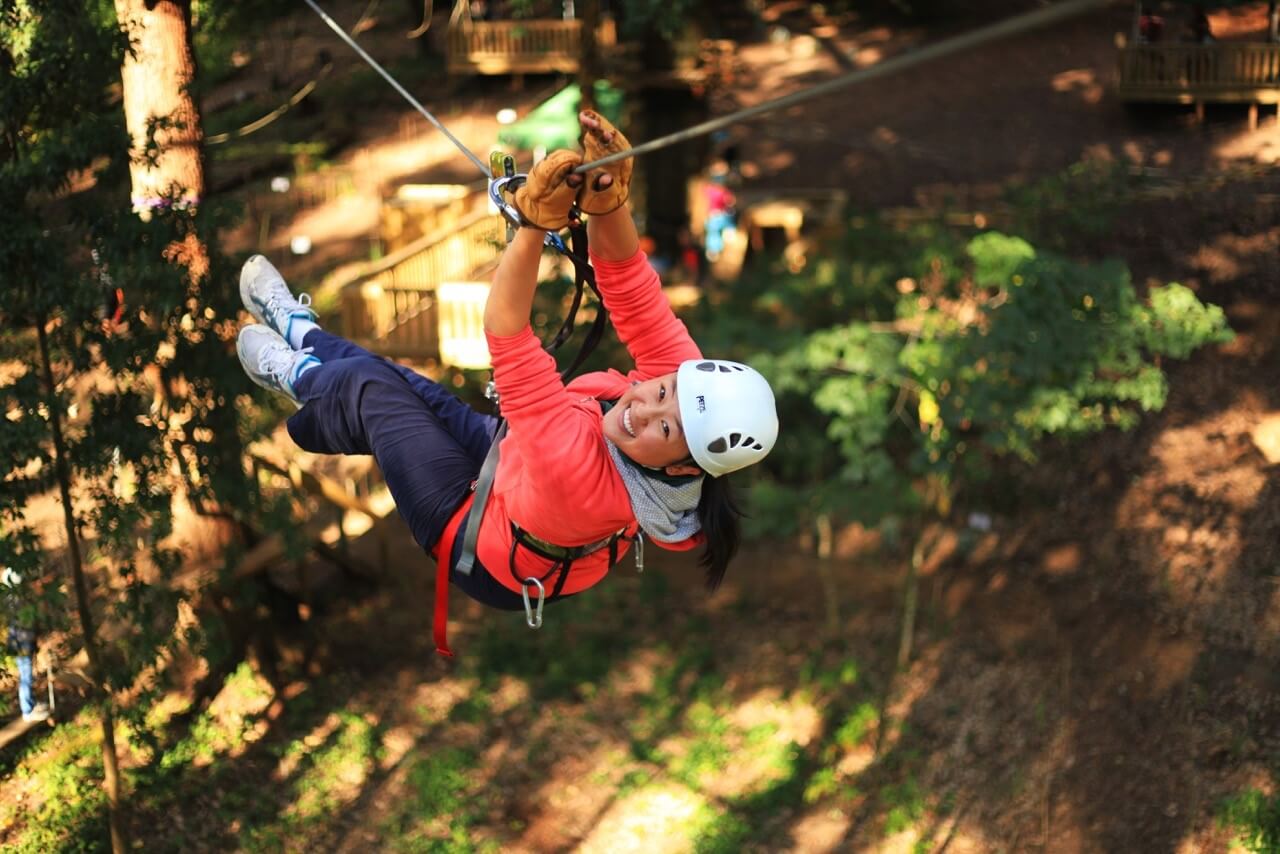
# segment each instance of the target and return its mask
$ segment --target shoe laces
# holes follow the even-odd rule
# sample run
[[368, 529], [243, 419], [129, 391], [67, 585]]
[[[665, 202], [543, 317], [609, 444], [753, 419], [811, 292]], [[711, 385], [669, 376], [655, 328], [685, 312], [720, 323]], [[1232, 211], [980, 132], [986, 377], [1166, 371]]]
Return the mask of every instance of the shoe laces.
[[286, 345], [273, 343], [264, 347], [259, 355], [258, 366], [259, 373], [270, 377], [281, 389], [291, 389], [290, 375], [301, 358], [308, 356], [313, 352], [314, 348], [310, 347], [294, 351]]
[[266, 301], [266, 313], [273, 317], [282, 310], [287, 314], [291, 314], [298, 308], [304, 309], [310, 314], [312, 302], [310, 295], [304, 292], [296, 297], [283, 285], [272, 286], [271, 292]]

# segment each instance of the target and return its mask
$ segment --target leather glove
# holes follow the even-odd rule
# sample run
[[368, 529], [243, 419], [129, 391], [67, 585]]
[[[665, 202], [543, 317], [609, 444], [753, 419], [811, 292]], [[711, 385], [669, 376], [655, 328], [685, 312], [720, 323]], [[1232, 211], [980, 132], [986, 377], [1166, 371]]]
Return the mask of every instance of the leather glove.
[[582, 163], [581, 154], [566, 150], [556, 150], [534, 166], [524, 184], [518, 188], [514, 196], [514, 204], [524, 220], [532, 227], [547, 231], [558, 231], [568, 224], [570, 210], [582, 185], [581, 181], [575, 178], [571, 184], [569, 180], [572, 170]]
[[[585, 214], [604, 215], [621, 207], [628, 201], [633, 165], [632, 158], [625, 158], [591, 170], [581, 188], [578, 198], [578, 206]], [[630, 149], [629, 140], [606, 119], [596, 111], [582, 110], [579, 117], [582, 130], [581, 142], [584, 147], [584, 161], [591, 162], [612, 154]], [[606, 174], [612, 176], [612, 183], [604, 187], [600, 186], [600, 178]]]

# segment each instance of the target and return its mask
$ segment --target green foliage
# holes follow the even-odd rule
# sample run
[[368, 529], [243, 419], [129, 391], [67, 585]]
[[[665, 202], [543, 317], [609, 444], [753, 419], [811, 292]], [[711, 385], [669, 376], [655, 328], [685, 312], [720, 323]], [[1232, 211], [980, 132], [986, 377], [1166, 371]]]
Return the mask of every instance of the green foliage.
[[1061, 172], [1028, 184], [1012, 187], [1005, 194], [1005, 200], [1011, 208], [1016, 230], [1043, 247], [1064, 252], [1106, 235], [1142, 180], [1126, 160], [1089, 159], [1076, 163]]
[[1234, 832], [1238, 844], [1253, 854], [1273, 854], [1280, 851], [1280, 797], [1266, 795], [1257, 790], [1251, 789], [1225, 801], [1219, 813], [1219, 823]]
[[483, 797], [477, 797], [476, 786], [469, 773], [477, 763], [477, 756], [472, 752], [450, 747], [433, 755], [415, 759], [408, 771], [409, 796], [395, 813], [385, 821], [382, 828], [384, 835], [394, 840], [393, 850], [423, 854], [467, 854], [471, 852], [493, 850], [493, 846], [478, 844], [471, 840], [470, 827], [478, 821], [485, 802]]
[[[1231, 339], [1221, 309], [1201, 303], [1189, 289], [1177, 284], [1154, 287], [1143, 300], [1119, 262], [1079, 263], [1010, 235], [986, 232], [964, 243], [948, 232], [926, 227], [905, 234], [889, 232], [874, 222], [852, 227], [843, 246], [827, 246], [817, 254], [826, 260], [797, 275], [775, 270], [743, 280], [722, 303], [704, 307], [699, 335], [707, 351], [752, 361], [773, 381], [783, 419], [780, 441], [752, 498], [756, 518], [782, 532], [786, 524], [804, 525], [824, 513], [872, 524], [925, 511], [947, 514], [959, 483], [984, 476], [992, 460], [1006, 454], [1034, 461], [1038, 443], [1048, 435], [1071, 439], [1110, 427], [1131, 428], [1143, 413], [1161, 409], [1168, 394], [1161, 359], [1187, 357], [1198, 347]], [[832, 304], [843, 321], [828, 326]]]
[[[94, 725], [81, 716], [78, 720], [62, 724], [42, 745], [42, 752], [37, 763], [19, 768], [18, 775], [33, 783], [32, 795], [25, 809], [20, 810], [25, 825], [24, 832], [5, 850], [21, 854], [42, 854], [53, 851], [90, 853], [110, 850], [106, 829], [106, 797], [99, 782], [102, 774], [101, 754], [95, 736]], [[8, 823], [8, 817], [0, 807], [0, 827]]]
[[[249, 423], [249, 384], [235, 361], [230, 340], [239, 306], [234, 273], [214, 242], [230, 215], [211, 200], [194, 212], [169, 205], [144, 222], [130, 210], [128, 141], [119, 97], [120, 65], [126, 46], [111, 4], [97, 0], [89, 4], [0, 3], [0, 230], [0, 415], [0, 564], [16, 568], [31, 584], [23, 587], [46, 635], [66, 639], [60, 654], [74, 655], [83, 641], [71, 616], [69, 576], [61, 548], [67, 533], [35, 529], [29, 503], [57, 498], [55, 427], [60, 431], [75, 531], [96, 619], [112, 627], [100, 674], [108, 687], [124, 690], [129, 702], [117, 711], [140, 744], [154, 746], [147, 734], [149, 705], [164, 688], [163, 666], [174, 653], [201, 648], [203, 628], [179, 621], [180, 605], [201, 595], [198, 586], [172, 583], [186, 561], [173, 542], [175, 500], [186, 500], [199, 513], [250, 521], [261, 505], [257, 491], [246, 488], [240, 430]], [[208, 274], [197, 278], [171, 259], [171, 247], [198, 240], [210, 253]], [[121, 323], [107, 323], [108, 300], [119, 287], [125, 292]]]
[[698, 6], [693, 0], [621, 0], [619, 9], [623, 35], [627, 37], [635, 37], [649, 27], [667, 41], [673, 41], [684, 32], [689, 18]]

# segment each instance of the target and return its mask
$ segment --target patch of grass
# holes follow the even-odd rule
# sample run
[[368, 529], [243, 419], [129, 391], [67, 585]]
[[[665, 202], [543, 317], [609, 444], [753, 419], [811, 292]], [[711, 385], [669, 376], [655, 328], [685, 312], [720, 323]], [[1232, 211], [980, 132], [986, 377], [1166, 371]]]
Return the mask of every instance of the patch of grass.
[[735, 854], [743, 850], [744, 844], [753, 839], [755, 830], [747, 821], [732, 811], [716, 810], [708, 806], [702, 809], [696, 819], [697, 823], [691, 835], [695, 854]]
[[692, 732], [686, 752], [674, 760], [669, 770], [673, 777], [694, 789], [698, 789], [705, 778], [721, 771], [725, 768], [733, 754], [728, 738], [731, 729], [720, 711], [700, 702], [690, 710], [686, 718]]
[[1273, 795], [1269, 796], [1257, 790], [1251, 789], [1224, 801], [1219, 811], [1218, 820], [1220, 825], [1231, 830], [1238, 845], [1255, 854], [1273, 854], [1280, 851], [1280, 796]]
[[453, 723], [479, 723], [489, 717], [491, 712], [491, 702], [487, 694], [477, 692], [456, 703], [449, 711], [448, 720]]
[[356, 799], [365, 781], [375, 769], [382, 752], [380, 730], [360, 715], [345, 711], [338, 713], [339, 725], [322, 746], [312, 748], [304, 738], [293, 741], [284, 752], [284, 761], [297, 763], [298, 770], [294, 772], [292, 791], [294, 799], [273, 821], [248, 827], [241, 833], [241, 844], [249, 850], [281, 850], [294, 847], [323, 833], [341, 819], [344, 808]]
[[842, 655], [830, 661], [826, 650], [818, 649], [802, 665], [798, 674], [798, 683], [805, 692], [820, 694], [827, 694], [852, 689], [860, 683], [861, 672], [857, 662]]
[[880, 803], [885, 809], [884, 832], [886, 836], [893, 835], [911, 827], [924, 816], [926, 805], [924, 796], [914, 779], [909, 778], [903, 782], [886, 786], [880, 790], [879, 797]]
[[496, 851], [496, 845], [473, 842], [470, 829], [479, 822], [484, 801], [470, 775], [477, 763], [477, 754], [468, 750], [449, 748], [436, 754], [418, 759], [409, 767], [407, 779], [408, 792], [393, 815], [383, 823], [381, 831], [393, 850], [418, 854], [460, 854]]
[[530, 632], [521, 613], [502, 613], [489, 615], [483, 632], [468, 640], [463, 663], [466, 674], [478, 678], [483, 685], [491, 686], [505, 674], [528, 680], [534, 699], [541, 701], [557, 699], [582, 700], [594, 695], [599, 685], [618, 661], [625, 660], [641, 639], [641, 630], [628, 622], [635, 604], [623, 601], [621, 588], [605, 585], [586, 596], [578, 597], [547, 607], [541, 630]]
[[30, 797], [22, 809], [4, 815], [0, 827], [7, 827], [11, 821], [23, 820], [21, 830], [9, 837], [9, 846], [4, 849], [19, 854], [43, 854], [50, 851], [71, 852], [93, 852], [109, 850], [106, 799], [101, 785], [102, 773], [101, 753], [95, 735], [97, 724], [90, 711], [81, 713], [74, 721], [62, 724], [42, 743], [43, 750], [16, 768], [16, 776], [31, 782]]
[[862, 702], [846, 717], [836, 730], [833, 737], [833, 741], [836, 746], [845, 750], [849, 750], [863, 742], [873, 727], [877, 725], [879, 720], [879, 714], [875, 705], [870, 702]]

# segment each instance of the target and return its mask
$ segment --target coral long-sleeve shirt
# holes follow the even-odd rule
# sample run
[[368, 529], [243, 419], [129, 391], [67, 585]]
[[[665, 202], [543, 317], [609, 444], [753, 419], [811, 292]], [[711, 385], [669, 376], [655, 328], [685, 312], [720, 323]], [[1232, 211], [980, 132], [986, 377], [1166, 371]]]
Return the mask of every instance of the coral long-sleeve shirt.
[[[592, 544], [622, 530], [632, 537], [638, 528], [627, 490], [606, 446], [599, 400], [617, 400], [634, 383], [675, 371], [683, 361], [702, 357], [684, 324], [672, 312], [657, 275], [642, 251], [629, 259], [611, 262], [592, 255], [598, 286], [617, 332], [635, 362], [635, 369], [625, 375], [614, 370], [586, 374], [563, 385], [553, 357], [544, 350], [529, 326], [514, 336], [487, 335], [495, 382], [509, 429], [501, 444], [499, 463], [477, 544], [477, 557], [494, 578], [517, 593], [522, 588], [509, 569], [513, 522], [536, 538], [565, 547]], [[574, 593], [597, 584], [609, 570], [609, 549], [601, 549], [574, 562], [562, 592]], [[473, 504], [470, 496], [448, 522], [437, 551], [437, 558], [448, 560], [457, 533]], [[521, 577], [542, 577], [553, 564], [524, 548], [516, 549], [516, 565]], [[701, 532], [688, 540], [659, 544], [671, 550], [687, 550], [702, 542]], [[621, 541], [618, 555], [624, 554], [629, 542]]]

